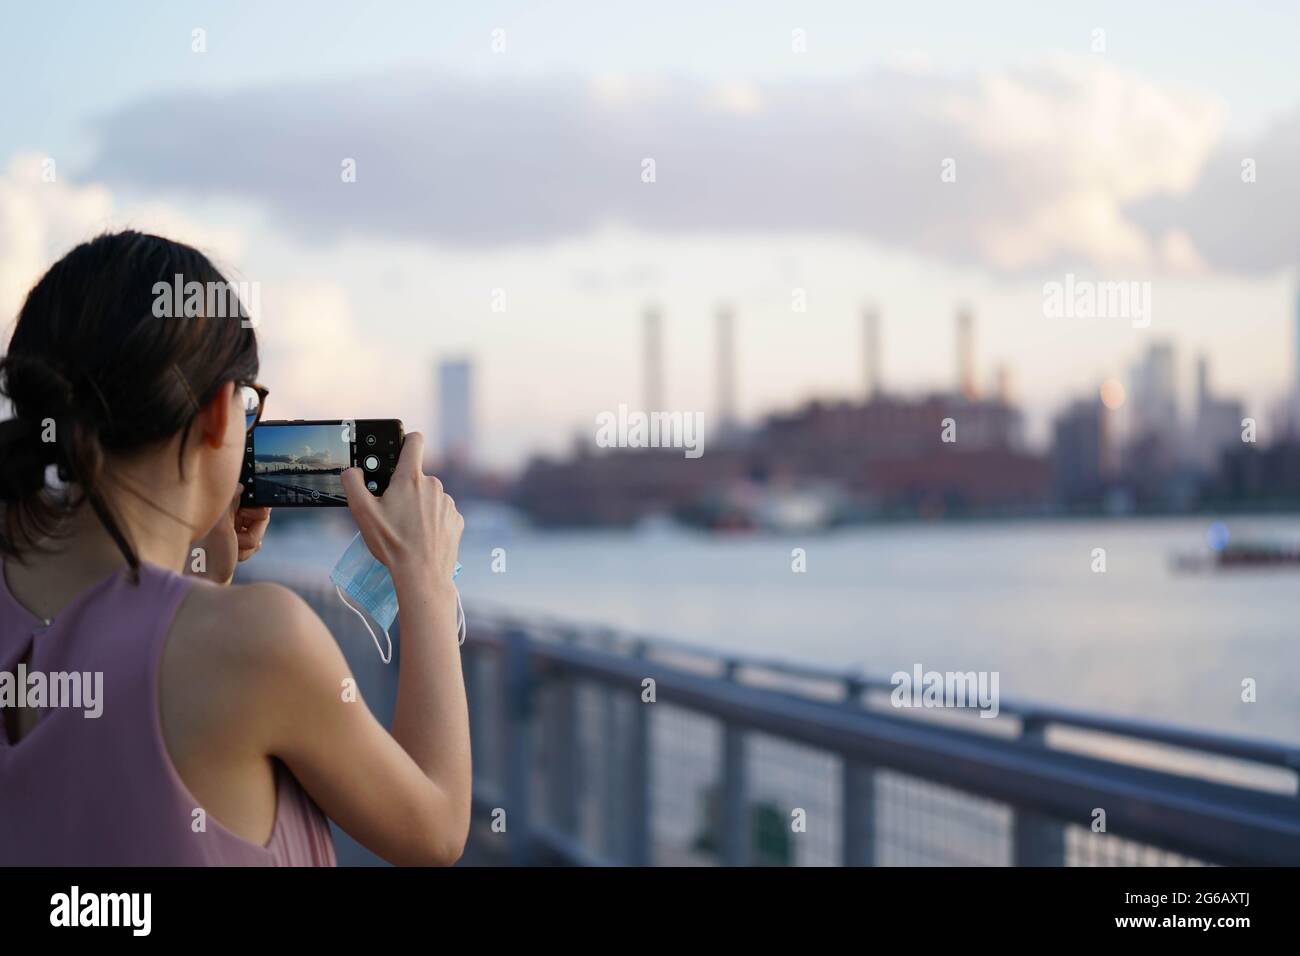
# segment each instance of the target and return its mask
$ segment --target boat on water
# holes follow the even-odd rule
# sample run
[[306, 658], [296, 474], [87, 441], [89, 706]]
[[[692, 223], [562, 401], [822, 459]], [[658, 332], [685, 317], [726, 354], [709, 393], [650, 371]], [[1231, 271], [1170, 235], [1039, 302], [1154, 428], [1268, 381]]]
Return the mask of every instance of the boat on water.
[[1204, 571], [1286, 567], [1300, 567], [1300, 545], [1250, 541], [1233, 544], [1227, 544], [1218, 549], [1176, 554], [1171, 557], [1171, 565], [1175, 571]]
[[834, 490], [820, 487], [788, 488], [771, 488], [749, 483], [738, 483], [725, 490], [677, 511], [675, 517], [681, 523], [719, 533], [750, 532], [793, 533], [809, 533], [823, 531], [835, 525], [842, 507]]

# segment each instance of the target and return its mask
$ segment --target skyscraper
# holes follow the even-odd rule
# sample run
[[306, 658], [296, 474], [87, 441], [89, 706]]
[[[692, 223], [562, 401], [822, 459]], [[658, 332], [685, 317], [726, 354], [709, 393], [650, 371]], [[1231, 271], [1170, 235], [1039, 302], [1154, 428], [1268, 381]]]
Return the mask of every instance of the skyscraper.
[[442, 461], [462, 466], [470, 465], [472, 458], [472, 379], [473, 365], [469, 359], [448, 359], [440, 362], [438, 369], [438, 398], [439, 448]]
[[1136, 476], [1150, 494], [1158, 494], [1167, 478], [1177, 466], [1185, 451], [1185, 443], [1180, 432], [1176, 387], [1174, 346], [1167, 342], [1158, 342], [1149, 346], [1146, 355], [1132, 366], [1129, 395], [1124, 407], [1129, 413], [1124, 455], [1124, 467]]
[[718, 427], [720, 434], [732, 431], [736, 425], [735, 333], [735, 313], [729, 305], [724, 304], [719, 307], [716, 316], [717, 332], [717, 405]]
[[1076, 400], [1056, 417], [1053, 423], [1053, 439], [1051, 459], [1054, 488], [1059, 501], [1068, 504], [1097, 501], [1104, 492], [1107, 467], [1108, 412], [1098, 399]]
[[1204, 471], [1212, 472], [1218, 467], [1221, 456], [1225, 450], [1235, 447], [1240, 447], [1242, 422], [1244, 411], [1242, 404], [1234, 400], [1216, 398], [1211, 391], [1208, 358], [1200, 356], [1197, 363], [1197, 405], [1194, 429], [1190, 437], [1189, 458]]
[[1178, 429], [1178, 417], [1174, 349], [1169, 342], [1157, 342], [1150, 346], [1144, 358], [1133, 367], [1131, 377], [1131, 399], [1127, 406], [1132, 410], [1133, 431], [1138, 434], [1157, 434], [1166, 439], [1171, 439]]

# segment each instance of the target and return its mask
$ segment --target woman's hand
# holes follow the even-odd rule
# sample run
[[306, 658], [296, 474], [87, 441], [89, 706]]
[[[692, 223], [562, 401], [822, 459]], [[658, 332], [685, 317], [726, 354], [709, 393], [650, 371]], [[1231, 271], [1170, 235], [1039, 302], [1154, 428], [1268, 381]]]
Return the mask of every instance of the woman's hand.
[[406, 434], [399, 460], [383, 497], [376, 497], [367, 490], [361, 468], [348, 468], [341, 475], [351, 513], [371, 554], [387, 567], [396, 584], [424, 579], [438, 586], [450, 586], [464, 523], [452, 498], [445, 493], [439, 479], [422, 473], [423, 438], [419, 432]]
[[[204, 536], [194, 542], [186, 569], [187, 573], [206, 578], [217, 583], [228, 584], [233, 577], [237, 563], [246, 560], [259, 550], [268, 524], [271, 509], [267, 507], [248, 508], [238, 506], [244, 489], [241, 483], [237, 489], [230, 508]], [[201, 555], [194, 553], [194, 549], [202, 549]]]

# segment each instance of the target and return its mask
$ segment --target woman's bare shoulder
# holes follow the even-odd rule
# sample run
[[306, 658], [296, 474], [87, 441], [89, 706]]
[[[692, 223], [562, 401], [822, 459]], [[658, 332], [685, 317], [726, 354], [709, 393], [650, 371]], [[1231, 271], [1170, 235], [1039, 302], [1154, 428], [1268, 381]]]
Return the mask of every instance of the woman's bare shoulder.
[[337, 650], [330, 634], [312, 608], [290, 588], [271, 582], [258, 582], [242, 585], [223, 586], [196, 579], [178, 612], [169, 643], [195, 663], [227, 672], [274, 671], [277, 666]]
[[174, 726], [190, 726], [192, 738], [202, 741], [240, 741], [239, 746], [256, 754], [267, 753], [307, 711], [307, 704], [322, 694], [320, 687], [338, 688], [340, 679], [349, 675], [345, 659], [329, 630], [306, 602], [291, 589], [272, 583], [224, 586], [196, 580], [178, 611], [162, 660], [163, 711]]

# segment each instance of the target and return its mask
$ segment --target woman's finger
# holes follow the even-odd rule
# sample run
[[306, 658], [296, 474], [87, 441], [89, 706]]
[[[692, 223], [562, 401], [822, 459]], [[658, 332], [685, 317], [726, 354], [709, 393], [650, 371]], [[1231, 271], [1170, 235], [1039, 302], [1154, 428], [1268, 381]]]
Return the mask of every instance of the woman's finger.
[[236, 527], [253, 527], [257, 525], [265, 525], [269, 519], [271, 511], [270, 507], [241, 507], [236, 512]]
[[240, 561], [245, 559], [260, 548], [262, 540], [269, 523], [270, 508], [261, 507], [257, 508], [242, 508], [237, 510], [235, 516], [235, 526], [240, 552]]

